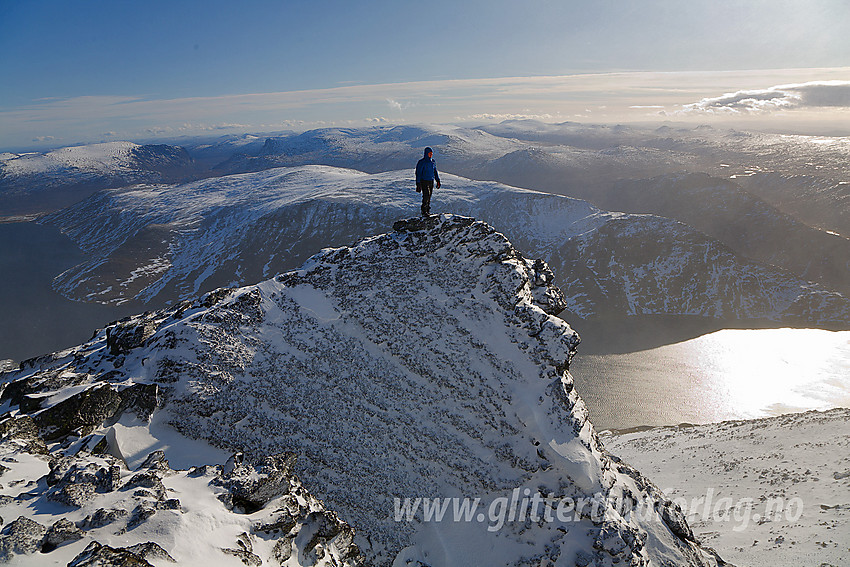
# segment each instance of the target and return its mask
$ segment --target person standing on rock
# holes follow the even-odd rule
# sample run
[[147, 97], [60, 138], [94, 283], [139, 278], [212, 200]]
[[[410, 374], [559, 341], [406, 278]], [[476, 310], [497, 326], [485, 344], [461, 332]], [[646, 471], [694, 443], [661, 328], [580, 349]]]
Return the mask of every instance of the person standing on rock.
[[416, 166], [416, 191], [422, 193], [422, 199], [421, 212], [424, 217], [430, 215], [430, 201], [435, 182], [438, 189], [441, 187], [440, 181], [435, 162], [432, 156], [433, 152], [430, 147], [426, 147], [424, 151], [424, 157], [419, 160]]

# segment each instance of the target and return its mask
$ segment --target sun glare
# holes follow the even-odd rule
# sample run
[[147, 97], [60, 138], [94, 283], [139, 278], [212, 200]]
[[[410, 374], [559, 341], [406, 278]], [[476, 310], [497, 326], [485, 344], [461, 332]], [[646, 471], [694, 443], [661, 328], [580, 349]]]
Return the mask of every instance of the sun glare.
[[769, 329], [765, 330], [722, 330], [682, 344], [699, 362], [701, 382], [713, 391], [711, 396], [729, 412], [738, 417], [761, 417], [789, 412], [850, 405], [850, 332], [835, 332], [812, 329]]

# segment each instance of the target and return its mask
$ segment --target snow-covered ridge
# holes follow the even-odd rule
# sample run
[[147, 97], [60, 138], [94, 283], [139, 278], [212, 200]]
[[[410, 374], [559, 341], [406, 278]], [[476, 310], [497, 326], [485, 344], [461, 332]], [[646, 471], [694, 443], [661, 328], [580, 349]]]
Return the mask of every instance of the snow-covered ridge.
[[[0, 191], [5, 199], [16, 197], [23, 199], [28, 196], [44, 194], [47, 189], [58, 190], [88, 186], [92, 188], [115, 187], [141, 182], [160, 182], [186, 179], [192, 175], [192, 159], [185, 149], [176, 146], [160, 145], [141, 145], [130, 142], [116, 142], [62, 148], [43, 153], [31, 153], [23, 154], [5, 153], [0, 156]], [[7, 201], [14, 205], [15, 200]]]
[[70, 169], [89, 170], [93, 172], [108, 173], [115, 173], [128, 172], [133, 164], [132, 159], [133, 151], [142, 146], [131, 142], [109, 142], [105, 143], [61, 148], [44, 153], [32, 153], [20, 155], [14, 154], [8, 154], [3, 157], [4, 174], [9, 175], [21, 175], [54, 174], [61, 171]]
[[[325, 166], [300, 166], [229, 176], [173, 186], [142, 186], [106, 191], [44, 220], [57, 226], [92, 256], [91, 260], [60, 275], [55, 282], [62, 293], [76, 299], [115, 303], [134, 298], [157, 302], [183, 299], [218, 286], [247, 284], [295, 267], [324, 246], [347, 244], [391, 226], [393, 220], [419, 208], [407, 171], [370, 174]], [[521, 249], [549, 261], [569, 302], [568, 310], [580, 316], [608, 313], [635, 315], [664, 313], [740, 319], [767, 319], [816, 324], [846, 324], [850, 319], [850, 305], [845, 298], [776, 269], [737, 258], [723, 245], [682, 224], [660, 217], [605, 212], [581, 200], [444, 174], [444, 185], [434, 196], [434, 208], [483, 219], [507, 235]]]
[[[566, 304], [545, 262], [525, 259], [500, 232], [472, 218], [445, 215], [397, 222], [392, 233], [369, 238], [353, 246], [325, 250], [297, 269], [253, 286], [220, 290], [197, 300], [114, 324], [80, 347], [22, 364], [22, 370], [4, 375], [3, 401], [38, 420], [61, 402], [96, 391], [128, 400], [148, 399], [134, 392], [159, 392], [154, 417], [185, 434], [256, 459], [289, 451], [297, 455], [295, 470], [305, 488], [356, 529], [355, 542], [370, 564], [516, 565], [548, 561], [555, 565], [669, 564], [711, 566], [722, 564], [715, 554], [698, 546], [678, 510], [635, 469], [610, 459], [602, 449], [567, 369], [579, 337], [557, 314]], [[438, 521], [415, 515], [394, 514], [394, 502], [408, 498], [476, 498], [493, 501], [525, 491], [556, 500], [598, 501], [599, 514], [584, 509], [560, 520], [510, 516], [496, 530], [483, 514], [466, 521]], [[61, 439], [62, 431], [42, 426], [43, 433]]]

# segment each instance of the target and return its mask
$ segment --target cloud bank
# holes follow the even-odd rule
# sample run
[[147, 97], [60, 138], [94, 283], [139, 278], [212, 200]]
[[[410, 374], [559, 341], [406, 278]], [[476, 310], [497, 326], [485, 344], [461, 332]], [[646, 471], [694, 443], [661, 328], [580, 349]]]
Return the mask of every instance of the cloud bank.
[[[63, 99], [42, 99], [19, 106], [5, 107], [0, 103], [0, 148], [14, 150], [33, 142], [52, 146], [117, 139], [141, 141], [167, 136], [207, 135], [211, 133], [272, 132], [334, 126], [348, 127], [380, 123], [447, 123], [495, 121], [511, 118], [532, 118], [553, 123], [571, 120], [614, 123], [631, 121], [765, 119], [776, 120], [767, 110], [798, 109], [793, 113], [784, 113], [785, 119], [839, 122], [850, 108], [850, 66], [841, 68], [711, 72], [629, 72], [547, 76], [442, 80], [370, 85], [348, 85], [321, 89], [168, 99], [133, 96], [92, 95]], [[767, 89], [747, 90], [754, 84], [781, 85]], [[731, 93], [715, 98], [701, 98], [716, 92]]]
[[850, 108], [850, 81], [818, 81], [796, 84], [778, 85], [764, 89], [750, 90], [742, 90], [725, 94], [715, 98], [705, 98], [696, 103], [684, 105], [683, 113], [706, 113], [710, 114], [723, 113], [762, 113], [783, 110], [830, 108]]

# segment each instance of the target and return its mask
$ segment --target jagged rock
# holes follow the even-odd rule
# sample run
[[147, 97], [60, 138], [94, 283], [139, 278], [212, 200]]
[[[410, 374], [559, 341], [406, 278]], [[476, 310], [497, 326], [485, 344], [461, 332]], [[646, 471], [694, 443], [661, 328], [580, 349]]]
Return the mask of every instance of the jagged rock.
[[161, 500], [157, 502], [156, 506], [158, 510], [169, 510], [182, 512], [182, 506], [179, 499], [173, 498], [174, 499]]
[[216, 479], [216, 483], [229, 489], [231, 506], [241, 508], [246, 514], [260, 509], [271, 499], [289, 493], [292, 475], [292, 468], [295, 462], [296, 456], [292, 453], [285, 452], [263, 458], [257, 466], [252, 466], [244, 461], [244, 455], [240, 454], [234, 455], [225, 466], [225, 471], [220, 478]]
[[106, 454], [109, 449], [109, 445], [108, 440], [105, 436], [101, 436], [97, 442], [90, 450], [91, 454], [100, 455]]
[[325, 543], [339, 534], [344, 524], [337, 519], [335, 514], [324, 512], [312, 512], [307, 517], [301, 530], [308, 530], [313, 533], [304, 548], [307, 553], [311, 551], [320, 543]]
[[200, 306], [208, 308], [220, 302], [230, 296], [234, 292], [234, 288], [219, 288], [204, 295], [199, 302]]
[[47, 454], [48, 450], [44, 441], [39, 435], [38, 427], [32, 417], [28, 415], [16, 416], [9, 415], [0, 421], [0, 442], [8, 440], [15, 440], [20, 441], [23, 445], [22, 449], [27, 452], [35, 454]]
[[90, 502], [95, 494], [96, 488], [94, 484], [87, 482], [79, 483], [62, 483], [48, 492], [47, 496], [48, 500], [66, 505], [72, 507], [79, 508]]
[[203, 476], [219, 476], [222, 471], [222, 467], [219, 465], [204, 465], [200, 466], [195, 466], [191, 467], [187, 473], [188, 477], [195, 478]]
[[240, 549], [222, 548], [222, 552], [228, 555], [231, 555], [241, 560], [243, 564], [253, 567], [258, 567], [262, 565], [263, 561], [259, 556], [251, 552], [245, 551]]
[[277, 540], [273, 549], [272, 558], [281, 566], [291, 558], [293, 548], [292, 539], [285, 537]]
[[84, 537], [85, 533], [69, 520], [62, 518], [55, 522], [48, 530], [42, 544], [42, 552], [50, 552], [66, 542], [75, 541]]
[[42, 542], [48, 530], [46, 527], [24, 516], [21, 516], [7, 525], [0, 532], [0, 561], [10, 561], [15, 554], [29, 554], [34, 553], [40, 550]]
[[126, 410], [133, 410], [144, 419], [149, 419], [158, 404], [158, 386], [154, 384], [134, 384], [119, 391], [110, 385], [104, 385], [87, 389], [68, 398], [35, 414], [34, 419], [41, 437], [48, 441], [59, 439], [78, 429], [85, 436], [106, 421], [116, 417]]
[[296, 519], [287, 511], [284, 511], [279, 514], [271, 522], [263, 522], [255, 524], [251, 529], [255, 532], [263, 532], [267, 534], [276, 533], [287, 535], [297, 523]]
[[129, 490], [133, 488], [141, 488], [150, 489], [157, 499], [164, 498], [167, 492], [165, 487], [162, 482], [158, 472], [155, 470], [144, 470], [133, 475], [122, 488], [122, 490]]
[[659, 505], [661, 517], [664, 522], [670, 529], [676, 535], [687, 541], [696, 542], [696, 539], [691, 529], [688, 525], [684, 514], [679, 505], [669, 500], [667, 500]]
[[146, 560], [151, 559], [159, 561], [168, 561], [174, 563], [176, 561], [167, 551], [157, 544], [153, 542], [147, 542], [127, 547], [126, 549], [131, 552]]
[[65, 456], [51, 461], [50, 466], [50, 472], [45, 478], [47, 485], [52, 488], [48, 493], [48, 498], [55, 501], [78, 507], [85, 503], [95, 492], [106, 493], [116, 490], [120, 482], [120, 468], [116, 465], [100, 466], [92, 462], [81, 463], [75, 457]]
[[34, 416], [35, 422], [38, 426], [41, 436], [47, 441], [59, 439], [76, 430], [81, 430], [86, 435], [102, 424], [105, 420], [115, 416], [121, 406], [122, 398], [113, 388], [107, 385], [103, 385], [80, 392], [50, 407], [43, 410]]
[[128, 411], [132, 411], [141, 419], [145, 421], [149, 421], [160, 402], [159, 397], [159, 386], [156, 384], [145, 384], [139, 383], [123, 389], [118, 392], [121, 397], [121, 403], [118, 413], [122, 413]]
[[142, 557], [126, 548], [115, 548], [93, 541], [78, 555], [68, 564], [68, 567], [154, 567]]
[[253, 552], [253, 546], [250, 535], [244, 532], [237, 537], [237, 543], [238, 549], [228, 548], [222, 548], [223, 553], [234, 556], [240, 559], [244, 564], [253, 567], [261, 566], [263, 562], [261, 558]]
[[106, 509], [100, 508], [93, 514], [87, 517], [78, 524], [81, 529], [92, 530], [108, 525], [124, 518], [129, 515], [128, 511], [120, 508]]
[[149, 469], [157, 471], [167, 471], [171, 470], [168, 461], [165, 457], [165, 453], [161, 450], [156, 450], [148, 455], [138, 469]]
[[157, 327], [161, 321], [142, 317], [140, 318], [133, 318], [129, 321], [119, 322], [113, 326], [108, 328], [106, 338], [107, 345], [110, 349], [111, 355], [128, 354], [131, 350], [140, 346], [155, 333]]
[[78, 470], [77, 461], [73, 456], [62, 456], [51, 459], [49, 464], [50, 472], [46, 475], [45, 480], [48, 486], [54, 486], [60, 482], [71, 470]]
[[127, 524], [126, 530], [128, 531], [133, 529], [146, 521], [156, 514], [157, 508], [155, 504], [143, 501], [135, 507], [131, 514], [130, 518]]

